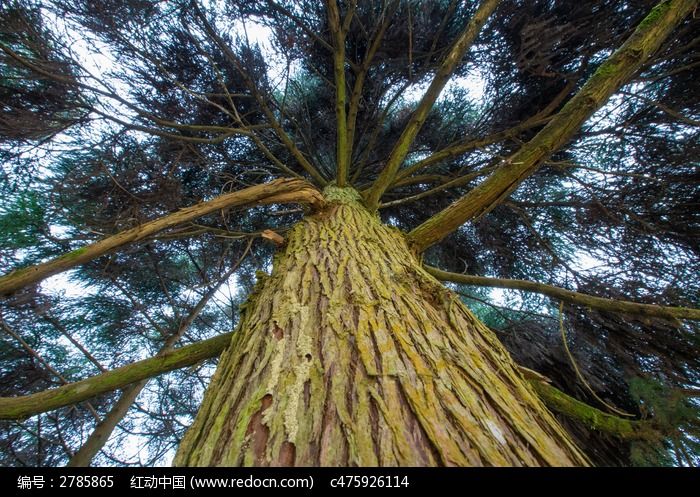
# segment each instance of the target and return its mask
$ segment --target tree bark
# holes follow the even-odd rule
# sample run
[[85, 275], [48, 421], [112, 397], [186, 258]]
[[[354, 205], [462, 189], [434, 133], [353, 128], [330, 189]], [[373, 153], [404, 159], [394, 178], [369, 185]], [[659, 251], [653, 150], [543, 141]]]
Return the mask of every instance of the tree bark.
[[495, 336], [450, 292], [422, 268], [399, 231], [384, 225], [359, 203], [360, 196], [353, 189], [330, 187], [326, 189], [327, 209], [305, 219], [289, 232], [284, 250], [276, 256], [272, 275], [262, 278], [243, 310], [240, 325], [221, 359], [196, 419], [182, 441], [174, 462], [181, 466], [275, 465], [324, 466], [379, 465], [383, 466], [436, 465], [481, 466], [587, 465], [588, 461], [545, 407]]

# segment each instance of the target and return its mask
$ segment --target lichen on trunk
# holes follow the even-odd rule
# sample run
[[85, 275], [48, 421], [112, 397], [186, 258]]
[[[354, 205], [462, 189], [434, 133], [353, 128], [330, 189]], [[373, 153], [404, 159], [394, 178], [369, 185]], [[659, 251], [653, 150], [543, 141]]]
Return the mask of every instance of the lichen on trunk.
[[298, 223], [287, 235], [286, 247], [276, 257], [272, 274], [264, 278], [246, 305], [236, 334], [223, 355], [196, 419], [180, 445], [174, 464], [197, 466], [224, 465], [371, 466], [442, 465], [586, 465], [586, 459], [522, 377], [500, 342], [463, 304], [460, 299], [427, 273], [410, 251], [402, 232], [383, 224], [360, 204], [360, 197], [353, 189], [329, 187], [325, 192], [328, 207]]

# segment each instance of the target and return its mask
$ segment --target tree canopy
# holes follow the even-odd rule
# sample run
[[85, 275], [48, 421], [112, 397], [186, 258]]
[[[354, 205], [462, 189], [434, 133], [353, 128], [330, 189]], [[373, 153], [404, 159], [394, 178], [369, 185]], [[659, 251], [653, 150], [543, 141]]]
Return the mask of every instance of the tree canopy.
[[[432, 275], [447, 282], [498, 336], [527, 375], [536, 375], [540, 393], [595, 464], [695, 465], [699, 462], [700, 320], [700, 120], [697, 0], [561, 0], [374, 0], [370, 1], [202, 0], [13, 0], [0, 6], [0, 291], [0, 402], [54, 388], [159, 355], [181, 368], [152, 377], [147, 373], [73, 404], [0, 421], [0, 465], [62, 465], [74, 459], [97, 425], [114, 425], [93, 464], [148, 465], [168, 463], [196, 413], [223, 342], [201, 342], [232, 331], [261, 271], [267, 271], [286, 230], [324, 201], [318, 192], [328, 185], [352, 186], [385, 223], [404, 232]], [[200, 343], [196, 364], [178, 363], [172, 349]], [[611, 417], [608, 426], [587, 414], [591, 407]]]

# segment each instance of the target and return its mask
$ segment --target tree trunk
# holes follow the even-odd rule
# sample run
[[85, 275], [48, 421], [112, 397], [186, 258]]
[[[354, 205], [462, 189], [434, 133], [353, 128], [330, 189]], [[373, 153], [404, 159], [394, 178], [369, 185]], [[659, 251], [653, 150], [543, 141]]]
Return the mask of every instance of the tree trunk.
[[327, 208], [299, 223], [288, 235], [284, 250], [276, 257], [272, 274], [263, 278], [244, 307], [239, 328], [221, 358], [198, 415], [180, 445], [174, 464], [183, 466], [284, 465], [310, 466], [539, 465], [585, 465], [589, 463], [538, 398], [495, 336], [453, 294], [422, 269], [399, 230], [383, 225], [359, 203], [359, 196], [352, 188], [326, 188]]

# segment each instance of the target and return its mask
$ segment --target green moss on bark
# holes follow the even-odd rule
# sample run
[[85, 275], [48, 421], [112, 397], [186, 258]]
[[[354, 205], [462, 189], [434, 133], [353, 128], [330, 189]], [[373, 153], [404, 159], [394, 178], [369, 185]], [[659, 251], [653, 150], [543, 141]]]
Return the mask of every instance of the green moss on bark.
[[646, 17], [639, 23], [638, 29], [646, 29], [658, 22], [661, 17], [670, 9], [670, 1], [662, 1], [652, 9]]
[[647, 438], [654, 433], [650, 424], [645, 422], [625, 419], [608, 414], [584, 403], [541, 381], [531, 381], [532, 385], [545, 402], [549, 408], [582, 423], [591, 429], [608, 433], [623, 439], [638, 439]]
[[258, 292], [251, 299], [230, 347], [223, 355], [196, 419], [183, 440], [175, 460], [175, 465], [328, 465], [584, 465], [587, 461], [521, 376], [496, 337], [468, 311], [459, 299], [422, 269], [399, 232], [382, 225], [376, 216], [363, 207], [355, 191], [331, 186], [326, 190], [327, 208], [303, 220], [285, 235], [288, 242]]

